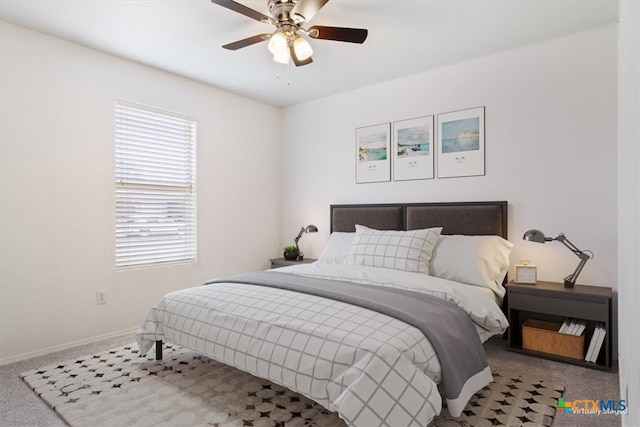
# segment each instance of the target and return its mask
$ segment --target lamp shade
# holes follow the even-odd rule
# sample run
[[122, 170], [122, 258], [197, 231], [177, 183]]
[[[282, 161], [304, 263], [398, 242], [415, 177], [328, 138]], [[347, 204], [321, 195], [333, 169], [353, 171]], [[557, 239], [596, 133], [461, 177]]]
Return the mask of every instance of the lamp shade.
[[271, 53], [275, 55], [282, 54], [283, 51], [288, 51], [288, 41], [286, 35], [281, 31], [276, 31], [271, 37], [268, 44], [268, 48]]
[[274, 54], [273, 59], [276, 63], [279, 63], [285, 65], [289, 64], [291, 57], [288, 49], [284, 49], [286, 50], [279, 51]]
[[313, 225], [308, 225], [305, 230], [306, 233], [313, 233], [318, 232], [318, 230], [317, 226]]
[[295, 50], [295, 55], [300, 61], [304, 61], [308, 59], [313, 55], [313, 51], [310, 45], [307, 40], [302, 37], [298, 36], [295, 40], [293, 44], [294, 52]]
[[523, 240], [531, 241], [540, 243], [544, 243], [548, 240], [553, 240], [551, 239], [547, 239], [544, 234], [544, 233], [539, 230], [533, 229], [526, 231], [523, 237]]

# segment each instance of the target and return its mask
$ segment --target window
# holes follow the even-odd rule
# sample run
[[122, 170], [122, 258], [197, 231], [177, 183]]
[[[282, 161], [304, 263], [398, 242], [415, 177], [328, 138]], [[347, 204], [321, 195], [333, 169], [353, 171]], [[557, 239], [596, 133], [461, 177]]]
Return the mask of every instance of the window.
[[195, 145], [196, 125], [193, 120], [170, 113], [118, 101], [115, 108], [115, 135], [116, 269], [123, 269], [179, 262], [194, 262], [196, 257], [195, 174]]

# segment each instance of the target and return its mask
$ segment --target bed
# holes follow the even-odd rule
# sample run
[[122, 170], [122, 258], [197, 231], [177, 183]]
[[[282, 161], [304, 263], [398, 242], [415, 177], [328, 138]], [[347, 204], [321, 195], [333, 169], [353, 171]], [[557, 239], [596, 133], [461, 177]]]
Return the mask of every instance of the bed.
[[162, 341], [169, 341], [299, 392], [338, 414], [349, 426], [425, 426], [441, 411], [444, 399], [452, 416], [459, 415], [470, 397], [493, 380], [481, 345], [488, 337], [503, 333], [508, 324], [500, 308], [512, 244], [507, 241], [507, 201], [485, 202], [335, 205], [330, 206], [331, 236], [318, 262], [212, 280], [204, 285], [167, 294], [153, 307], [135, 335], [143, 355], [155, 344], [157, 358], [161, 358]]

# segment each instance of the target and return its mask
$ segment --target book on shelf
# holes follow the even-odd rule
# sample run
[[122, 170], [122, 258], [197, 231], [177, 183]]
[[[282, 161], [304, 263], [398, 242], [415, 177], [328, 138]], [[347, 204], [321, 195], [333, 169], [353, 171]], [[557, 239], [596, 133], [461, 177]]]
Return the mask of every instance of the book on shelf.
[[583, 334], [586, 327], [586, 322], [585, 320], [581, 320], [579, 325], [576, 331], [575, 335], [580, 336]]
[[590, 340], [587, 352], [586, 352], [584, 360], [586, 361], [590, 361], [591, 360], [598, 334], [599, 334], [599, 329], [596, 327], [594, 330]]
[[582, 335], [586, 326], [586, 321], [582, 319], [567, 318], [563, 323], [558, 332], [561, 333], [578, 336]]
[[606, 331], [602, 322], [600, 325], [600, 333], [598, 336], [598, 340], [596, 343], [596, 345], [593, 356], [591, 361], [595, 363], [597, 360], [603, 345], [605, 337], [606, 337]]
[[599, 322], [601, 323], [597, 323], [591, 338], [587, 353], [585, 357], [585, 361], [595, 363], [597, 360], [604, 341], [606, 335], [606, 331], [603, 323]]

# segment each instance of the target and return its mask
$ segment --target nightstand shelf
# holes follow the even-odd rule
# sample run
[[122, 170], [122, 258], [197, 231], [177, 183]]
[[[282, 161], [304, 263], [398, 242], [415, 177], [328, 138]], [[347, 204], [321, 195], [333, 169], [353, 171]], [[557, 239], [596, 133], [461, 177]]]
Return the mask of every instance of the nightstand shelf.
[[301, 261], [293, 260], [287, 260], [284, 258], [276, 258], [270, 259], [271, 265], [271, 269], [290, 266], [295, 265], [306, 264], [315, 262], [318, 259], [309, 258], [305, 258]]
[[[507, 284], [507, 314], [510, 326], [508, 332], [508, 350], [516, 352], [596, 369], [607, 370], [612, 369], [612, 288], [581, 285], [577, 285], [573, 288], [566, 288], [562, 283], [544, 282], [540, 281], [533, 285], [524, 285], [511, 283]], [[593, 334], [596, 323], [600, 322], [604, 323], [606, 333], [602, 349], [595, 363], [548, 353], [539, 352], [523, 348], [522, 324], [529, 319], [543, 320], [560, 323], [569, 318], [583, 319], [587, 321], [585, 333], [585, 353]]]

